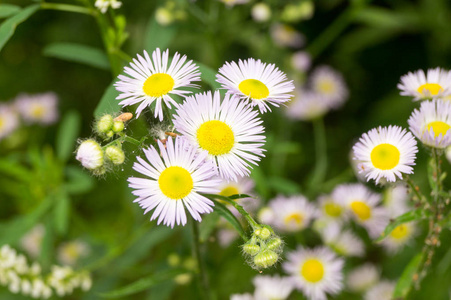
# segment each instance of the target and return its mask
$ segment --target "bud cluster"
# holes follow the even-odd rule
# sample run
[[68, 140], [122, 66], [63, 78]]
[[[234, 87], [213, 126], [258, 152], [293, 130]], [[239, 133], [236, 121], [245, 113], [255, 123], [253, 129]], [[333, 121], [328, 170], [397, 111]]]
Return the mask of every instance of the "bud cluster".
[[75, 288], [81, 288], [84, 292], [91, 288], [92, 282], [89, 273], [85, 271], [80, 272], [76, 272], [69, 267], [53, 266], [50, 274], [43, 277], [41, 266], [36, 261], [29, 266], [24, 255], [18, 253], [8, 245], [5, 245], [0, 248], [0, 285], [5, 286], [13, 293], [20, 293], [34, 298], [47, 299], [51, 297], [55, 291], [57, 295], [61, 297], [72, 293]]
[[249, 264], [255, 269], [259, 270], [267, 268], [275, 265], [278, 261], [283, 250], [283, 242], [281, 238], [275, 234], [271, 227], [267, 225], [264, 225], [259, 228], [255, 229], [252, 236], [250, 240], [242, 246], [243, 253], [247, 259]]
[[[125, 160], [125, 155], [122, 149], [122, 142], [118, 140], [109, 143], [103, 147], [94, 139], [89, 139], [81, 142], [76, 154], [76, 159], [80, 161], [83, 166], [94, 174], [99, 176], [105, 174], [107, 170], [114, 166], [123, 164]], [[125, 126], [125, 122], [132, 118], [132, 113], [123, 113], [115, 118], [109, 114], [104, 115], [95, 122], [95, 132], [102, 140], [109, 140], [115, 137], [115, 135], [122, 137]]]

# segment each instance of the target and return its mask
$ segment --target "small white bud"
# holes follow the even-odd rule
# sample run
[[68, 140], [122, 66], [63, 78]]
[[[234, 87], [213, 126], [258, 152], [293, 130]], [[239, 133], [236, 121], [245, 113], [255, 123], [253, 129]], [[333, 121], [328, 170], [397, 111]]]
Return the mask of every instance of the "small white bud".
[[269, 20], [271, 16], [271, 11], [270, 7], [265, 3], [263, 2], [255, 4], [252, 8], [251, 13], [251, 14], [254, 20], [258, 22], [265, 22]]
[[81, 143], [77, 151], [76, 158], [86, 168], [90, 170], [94, 170], [99, 168], [103, 165], [104, 161], [103, 152], [99, 144], [94, 140], [90, 139]]

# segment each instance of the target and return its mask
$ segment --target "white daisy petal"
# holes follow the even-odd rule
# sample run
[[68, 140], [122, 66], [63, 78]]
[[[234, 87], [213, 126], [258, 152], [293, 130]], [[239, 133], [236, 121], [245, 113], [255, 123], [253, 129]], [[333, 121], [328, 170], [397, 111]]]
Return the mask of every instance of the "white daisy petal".
[[419, 100], [442, 97], [451, 95], [451, 72], [438, 68], [433, 69], [428, 69], [426, 75], [423, 70], [419, 70], [413, 73], [411, 72], [401, 77], [401, 81], [398, 85], [398, 89], [401, 89], [401, 95], [414, 97], [414, 100]]

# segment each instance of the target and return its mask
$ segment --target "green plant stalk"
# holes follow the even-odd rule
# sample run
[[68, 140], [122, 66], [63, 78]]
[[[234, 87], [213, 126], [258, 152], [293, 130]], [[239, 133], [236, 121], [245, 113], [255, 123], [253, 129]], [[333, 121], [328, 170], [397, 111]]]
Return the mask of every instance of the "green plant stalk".
[[90, 15], [94, 15], [94, 11], [91, 9], [80, 6], [67, 4], [57, 3], [50, 3], [42, 2], [40, 5], [42, 10], [43, 9], [52, 10], [56, 10], [68, 12], [80, 13]]
[[317, 190], [316, 186], [320, 185], [323, 183], [327, 170], [327, 144], [325, 130], [324, 122], [322, 117], [313, 120], [313, 125], [315, 146], [316, 160], [315, 165], [309, 185], [311, 189]]
[[[261, 228], [261, 225], [256, 222], [244, 208], [233, 200], [232, 200], [227, 197], [222, 197], [219, 199], [226, 201], [238, 210], [238, 211], [247, 221], [254, 231], [255, 230]], [[211, 195], [209, 196], [213, 196], [215, 195]]]
[[203, 259], [202, 258], [200, 250], [200, 238], [198, 224], [195, 220], [191, 220], [193, 236], [193, 253], [197, 262], [199, 271], [199, 282], [201, 298], [206, 300], [211, 299], [209, 292], [210, 291], [209, 286], [208, 279]]
[[415, 184], [409, 176], [406, 177], [406, 182], [411, 189], [412, 191], [418, 199], [419, 203], [425, 202], [423, 200], [427, 199], [421, 194], [421, 193], [418, 189], [417, 191], [417, 186]]

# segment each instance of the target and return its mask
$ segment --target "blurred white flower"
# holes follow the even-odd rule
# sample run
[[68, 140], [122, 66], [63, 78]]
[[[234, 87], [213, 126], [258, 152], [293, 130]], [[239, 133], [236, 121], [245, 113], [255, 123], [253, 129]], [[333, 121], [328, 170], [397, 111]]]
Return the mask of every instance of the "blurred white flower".
[[291, 278], [287, 277], [282, 277], [278, 275], [268, 276], [270, 275], [258, 275], [254, 277], [253, 281], [255, 288], [254, 294], [254, 298], [260, 300], [273, 300], [275, 299], [280, 300], [284, 300], [288, 298], [294, 288], [294, 284]]
[[294, 69], [301, 72], [306, 72], [310, 68], [312, 61], [311, 57], [309, 53], [305, 51], [296, 51], [291, 57], [291, 64], [293, 68]]
[[288, 25], [284, 24], [277, 23], [272, 25], [270, 29], [271, 36], [273, 40], [278, 46], [282, 47], [286, 47], [299, 48], [303, 46], [305, 42], [305, 39], [303, 35], [295, 30], [294, 28]]
[[43, 240], [45, 232], [45, 227], [41, 224], [39, 224], [34, 227], [26, 234], [22, 237], [21, 241], [21, 245], [22, 247], [31, 257], [36, 258], [39, 256], [41, 249], [42, 240]]
[[64, 265], [68, 265], [72, 266], [76, 264], [79, 259], [86, 256], [90, 253], [90, 247], [87, 243], [80, 240], [75, 240], [68, 242], [64, 243], [59, 246], [57, 256], [60, 263]]
[[113, 9], [117, 9], [121, 7], [122, 3], [121, 1], [115, 0], [96, 0], [95, 5], [102, 13], [106, 13], [106, 12], [110, 6]]
[[263, 2], [261, 2], [254, 5], [253, 6], [251, 12], [252, 17], [255, 21], [260, 22], [264, 22], [268, 21], [271, 17], [271, 9], [269, 5]]
[[0, 106], [0, 140], [1, 140], [9, 135], [17, 129], [19, 125], [19, 121], [18, 116], [15, 110], [14, 111], [10, 105], [5, 103], [1, 103]]
[[359, 292], [359, 293], [363, 292], [367, 290], [373, 286], [379, 281], [380, 275], [380, 270], [373, 265], [374, 264], [366, 263], [354, 269], [348, 274], [347, 279], [347, 285], [350, 290], [354, 292]]
[[364, 296], [364, 300], [389, 300], [393, 299], [392, 296], [393, 292], [395, 288], [395, 282], [384, 280], [374, 286], [369, 290], [368, 290]]
[[323, 101], [326, 101], [328, 106], [331, 108], [336, 109], [342, 106], [349, 96], [349, 92], [343, 77], [339, 72], [328, 66], [319, 66], [314, 70], [310, 76], [309, 81], [309, 85], [312, 91], [323, 97]]
[[451, 72], [440, 68], [433, 69], [428, 69], [426, 75], [422, 69], [415, 72], [409, 72], [401, 77], [400, 82], [397, 87], [401, 90], [401, 95], [414, 97], [414, 100], [419, 100], [444, 97], [451, 95]]
[[57, 107], [58, 99], [55, 93], [49, 92], [48, 93], [31, 95], [25, 94], [19, 95], [15, 101], [15, 106], [18, 112], [23, 119], [27, 124], [41, 124], [48, 125], [56, 122], [59, 116]]

